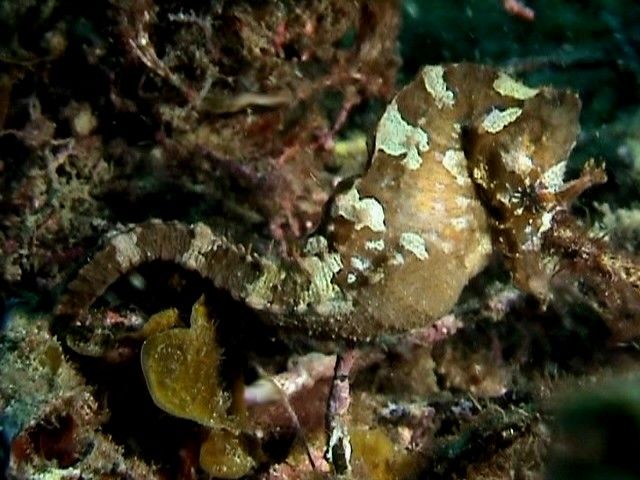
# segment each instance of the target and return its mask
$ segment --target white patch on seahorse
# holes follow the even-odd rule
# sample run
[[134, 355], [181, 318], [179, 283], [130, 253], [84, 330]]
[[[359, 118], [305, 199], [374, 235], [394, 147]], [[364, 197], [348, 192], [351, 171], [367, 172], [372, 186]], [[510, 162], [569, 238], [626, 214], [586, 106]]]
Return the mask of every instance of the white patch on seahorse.
[[426, 90], [431, 94], [438, 108], [442, 109], [444, 106], [453, 107], [455, 102], [453, 92], [449, 90], [444, 79], [444, 68], [438, 65], [436, 66], [428, 66], [424, 67], [421, 73]]
[[205, 263], [205, 258], [203, 254], [207, 252], [213, 248], [215, 236], [209, 227], [201, 223], [196, 223], [193, 228], [194, 235], [190, 243], [189, 248], [182, 256], [179, 263], [189, 268], [196, 270]]
[[430, 211], [439, 216], [446, 216], [448, 211], [447, 204], [443, 201], [433, 201], [430, 206]]
[[383, 239], [380, 239], [376, 240], [370, 240], [366, 241], [365, 245], [365, 249], [375, 251], [383, 251], [385, 247], [385, 243]]
[[411, 147], [408, 151], [406, 156], [401, 162], [407, 169], [412, 170], [417, 170], [422, 164], [422, 159], [415, 147]]
[[516, 173], [522, 176], [526, 176], [530, 172], [533, 167], [533, 163], [532, 159], [520, 150], [518, 149], [503, 152], [501, 158], [505, 167], [508, 171]]
[[318, 235], [316, 235], [309, 238], [308, 239], [304, 247], [304, 253], [307, 255], [311, 255], [322, 254], [328, 252], [328, 243], [325, 237]]
[[467, 161], [463, 151], [459, 150], [450, 149], [445, 152], [442, 162], [443, 166], [455, 177], [456, 181], [459, 185], [467, 185], [470, 181], [467, 169]]
[[264, 308], [272, 302], [274, 287], [280, 284], [285, 277], [285, 272], [275, 263], [266, 260], [261, 263], [262, 272], [260, 276], [252, 283], [247, 286], [247, 290], [245, 294], [245, 302], [251, 307], [259, 310]]
[[371, 267], [371, 263], [369, 259], [356, 255], [355, 255], [351, 257], [350, 262], [351, 265], [355, 270], [363, 272]]
[[473, 219], [467, 216], [460, 217], [455, 217], [450, 220], [452, 226], [455, 231], [460, 231], [468, 229], [471, 227]]
[[401, 252], [395, 251], [392, 257], [388, 260], [388, 264], [394, 266], [402, 266], [405, 262], [404, 258]]
[[337, 195], [334, 203], [332, 207], [332, 214], [334, 217], [341, 216], [353, 222], [354, 222], [356, 231], [366, 227], [370, 228], [373, 232], [384, 232], [386, 229], [384, 222], [385, 219], [382, 205], [374, 198], [361, 198], [357, 190], [355, 184], [350, 190], [342, 194]]
[[324, 260], [314, 256], [301, 258], [300, 262], [304, 269], [309, 273], [311, 280], [309, 291], [313, 299], [318, 299], [330, 297], [338, 289], [332, 282], [333, 277], [343, 266], [338, 254], [331, 254]]
[[539, 233], [535, 231], [533, 225], [527, 225], [524, 230], [524, 234], [527, 239], [522, 245], [522, 249], [526, 251], [539, 251], [541, 247], [541, 241]]
[[418, 259], [423, 260], [428, 259], [428, 254], [425, 241], [422, 236], [416, 233], [410, 232], [405, 232], [400, 235], [399, 243], [402, 247], [407, 250], [414, 254]]
[[134, 230], [130, 232], [122, 233], [117, 235], [112, 238], [110, 242], [115, 247], [115, 257], [121, 269], [125, 271], [139, 263], [142, 257], [142, 253], [140, 249], [137, 245], [137, 236]]
[[538, 235], [542, 235], [544, 233], [552, 227], [552, 221], [555, 214], [561, 209], [557, 208], [553, 209], [553, 210], [545, 212], [542, 216], [541, 225], [538, 231]]
[[554, 193], [559, 191], [563, 188], [564, 184], [564, 177], [566, 169], [566, 161], [561, 161], [544, 172], [541, 177], [541, 181], [545, 189]]
[[388, 106], [379, 122], [376, 133], [375, 147], [375, 151], [381, 150], [390, 155], [395, 156], [405, 155], [401, 162], [408, 170], [416, 170], [421, 166], [422, 162], [421, 154], [425, 152], [429, 149], [429, 141], [427, 133], [419, 127], [415, 127], [406, 122], [402, 117], [395, 99]]
[[311, 308], [321, 315], [332, 316], [350, 312], [354, 308], [350, 299], [345, 297], [339, 287], [333, 283], [334, 276], [343, 268], [342, 260], [339, 254], [335, 253], [328, 253], [319, 258], [315, 256], [304, 257], [300, 260], [300, 264], [310, 277], [310, 283], [308, 289], [300, 295], [299, 301], [296, 309], [298, 313], [303, 313]]
[[516, 120], [522, 114], [522, 109], [517, 107], [512, 107], [504, 110], [494, 109], [485, 117], [482, 123], [482, 127], [489, 133], [497, 133]]
[[514, 98], [520, 100], [525, 100], [534, 97], [539, 91], [539, 89], [529, 87], [514, 79], [505, 73], [501, 71], [493, 84], [493, 89], [502, 95]]

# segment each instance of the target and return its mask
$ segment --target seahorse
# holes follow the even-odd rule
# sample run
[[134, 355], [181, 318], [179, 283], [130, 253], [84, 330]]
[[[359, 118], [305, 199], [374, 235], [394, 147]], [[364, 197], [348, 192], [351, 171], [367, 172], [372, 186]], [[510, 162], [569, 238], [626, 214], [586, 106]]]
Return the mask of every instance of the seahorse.
[[543, 299], [548, 293], [548, 277], [543, 256], [544, 234], [553, 226], [554, 216], [586, 187], [604, 179], [592, 169], [578, 180], [563, 182], [566, 160], [575, 143], [579, 128], [580, 102], [576, 94], [566, 90], [528, 87], [498, 69], [474, 63], [425, 66], [390, 102], [377, 125], [372, 158], [366, 171], [334, 194], [322, 226], [299, 247], [300, 255], [289, 259], [262, 249], [249, 247], [217, 233], [207, 225], [150, 220], [112, 236], [70, 283], [57, 308], [60, 315], [77, 315], [90, 306], [116, 279], [143, 263], [155, 260], [171, 261], [196, 272], [261, 313], [274, 325], [319, 336], [368, 341], [384, 333], [394, 333], [429, 324], [452, 309], [465, 285], [487, 265], [494, 251], [501, 251], [519, 287]]

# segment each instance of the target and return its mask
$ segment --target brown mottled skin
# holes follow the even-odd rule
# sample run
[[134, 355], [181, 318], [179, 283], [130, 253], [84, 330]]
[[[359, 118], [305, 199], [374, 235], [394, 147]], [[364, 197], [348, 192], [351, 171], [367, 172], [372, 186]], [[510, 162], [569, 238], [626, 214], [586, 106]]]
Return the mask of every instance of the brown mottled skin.
[[453, 64], [426, 67], [398, 93], [379, 122], [371, 166], [353, 185], [336, 194], [323, 229], [308, 241], [299, 260], [287, 260], [268, 253], [258, 253], [212, 232], [207, 226], [149, 221], [112, 237], [70, 284], [57, 309], [61, 315], [75, 316], [87, 308], [120, 276], [144, 262], [160, 259], [174, 262], [201, 275], [261, 312], [275, 325], [316, 335], [366, 341], [385, 333], [393, 333], [429, 324], [452, 309], [467, 281], [485, 267], [494, 248], [504, 255], [519, 287], [544, 298], [547, 293], [548, 275], [542, 263], [543, 235], [556, 214], [590, 182], [563, 184], [563, 165], [576, 139], [580, 104], [576, 94], [551, 88], [529, 89], [490, 67], [471, 64]]

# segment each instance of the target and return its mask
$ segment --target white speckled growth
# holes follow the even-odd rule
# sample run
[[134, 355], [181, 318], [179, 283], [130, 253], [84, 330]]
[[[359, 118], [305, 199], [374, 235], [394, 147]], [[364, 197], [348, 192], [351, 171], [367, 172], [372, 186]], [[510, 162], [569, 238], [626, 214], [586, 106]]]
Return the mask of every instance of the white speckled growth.
[[563, 188], [564, 184], [564, 178], [566, 167], [566, 161], [561, 161], [547, 170], [542, 174], [541, 180], [543, 184], [546, 189], [552, 192], [557, 192]]
[[337, 196], [332, 211], [333, 217], [341, 216], [355, 223], [355, 229], [359, 230], [366, 227], [370, 228], [373, 232], [384, 232], [386, 229], [384, 221], [384, 211], [382, 205], [374, 198], [363, 198], [361, 199], [355, 185], [350, 190], [343, 194]]
[[385, 243], [383, 239], [378, 239], [380, 240], [370, 240], [365, 243], [365, 247], [367, 250], [378, 251], [383, 251], [385, 247]]
[[214, 247], [214, 237], [213, 233], [209, 227], [201, 223], [197, 223], [194, 227], [194, 236], [189, 246], [189, 249], [182, 255], [181, 264], [193, 269], [196, 270], [205, 263], [205, 259], [203, 255]]
[[418, 259], [422, 260], [426, 260], [429, 256], [426, 248], [425, 240], [419, 234], [412, 232], [405, 232], [400, 235], [399, 243], [402, 247], [407, 250], [414, 254]]
[[459, 185], [467, 185], [470, 181], [467, 169], [467, 161], [463, 151], [459, 150], [450, 149], [445, 152], [442, 162], [444, 167], [455, 177], [456, 181]]
[[493, 84], [493, 89], [502, 95], [514, 98], [520, 100], [525, 100], [533, 97], [537, 94], [539, 90], [534, 88], [529, 87], [517, 81], [505, 73], [501, 71]]
[[392, 156], [399, 156], [403, 155], [402, 164], [410, 170], [416, 170], [422, 165], [422, 159], [420, 154], [426, 152], [429, 148], [429, 141], [427, 133], [419, 127], [415, 127], [407, 123], [403, 118], [394, 99], [386, 109], [378, 125], [376, 137], [375, 149], [383, 151]]
[[116, 248], [115, 257], [122, 270], [127, 270], [132, 266], [139, 264], [142, 254], [142, 253], [137, 245], [137, 236], [135, 231], [130, 232], [117, 235], [111, 239], [111, 244]]
[[424, 67], [421, 73], [426, 90], [432, 95], [438, 108], [442, 109], [444, 106], [453, 107], [455, 102], [453, 92], [449, 90], [444, 79], [444, 68], [438, 65], [436, 66], [428, 66]]
[[486, 116], [482, 123], [482, 127], [489, 133], [496, 133], [500, 131], [508, 125], [515, 121], [522, 113], [522, 109], [517, 107], [512, 107], [504, 110], [494, 109]]
[[502, 153], [502, 160], [507, 170], [518, 174], [525, 177], [533, 168], [533, 163], [532, 159], [520, 150], [509, 150]]

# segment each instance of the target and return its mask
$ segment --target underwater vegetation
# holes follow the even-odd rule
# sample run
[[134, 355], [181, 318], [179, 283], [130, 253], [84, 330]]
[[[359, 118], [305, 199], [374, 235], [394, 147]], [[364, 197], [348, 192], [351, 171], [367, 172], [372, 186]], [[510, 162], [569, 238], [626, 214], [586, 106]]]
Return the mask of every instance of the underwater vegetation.
[[621, 2], [467, 0], [463, 2], [397, 0], [214, 2], [159, 0], [101, 1], [89, 8], [73, 1], [0, 2], [0, 290], [5, 307], [0, 334], [0, 466], [8, 479], [153, 478], [359, 479], [466, 478], [635, 478], [634, 455], [613, 428], [623, 426], [628, 438], [639, 437], [637, 404], [640, 321], [640, 274], [638, 256], [640, 38], [636, 29], [640, 8]]

